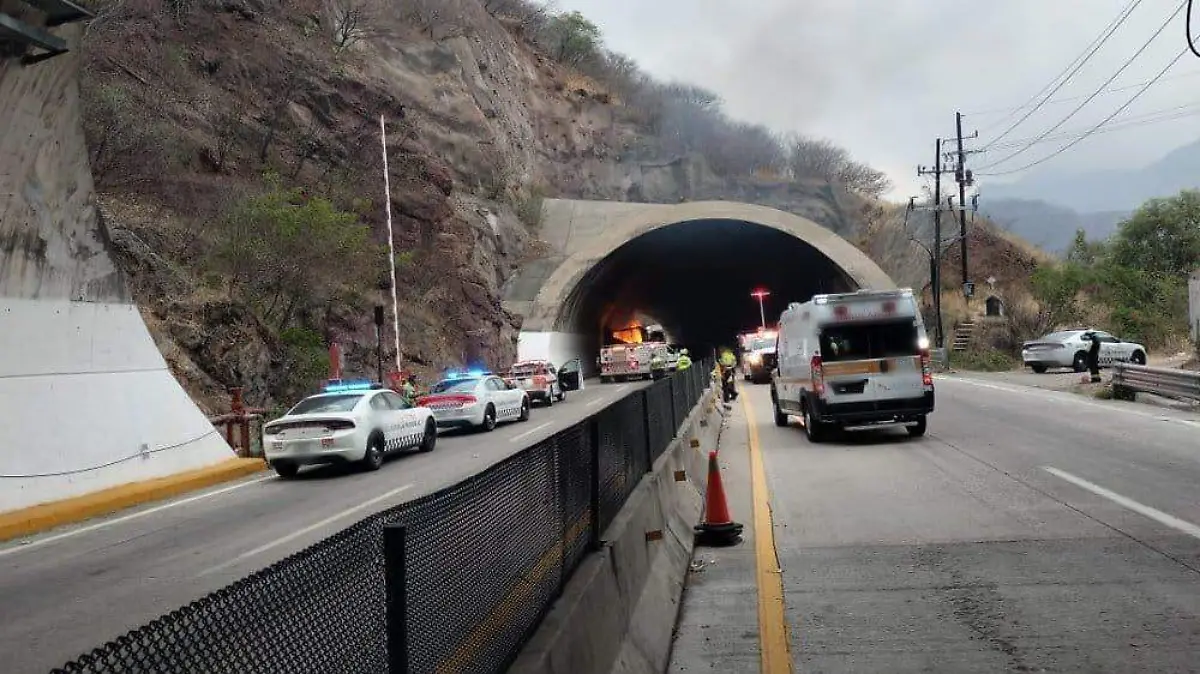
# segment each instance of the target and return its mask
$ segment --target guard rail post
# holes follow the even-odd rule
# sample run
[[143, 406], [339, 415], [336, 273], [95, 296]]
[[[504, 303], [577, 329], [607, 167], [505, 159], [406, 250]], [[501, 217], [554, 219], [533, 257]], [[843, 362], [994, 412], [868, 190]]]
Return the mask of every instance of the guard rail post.
[[670, 407], [670, 413], [672, 421], [672, 428], [677, 432], [682, 420], [676, 418], [674, 399], [677, 376], [668, 377], [670, 397], [671, 402]]
[[407, 615], [408, 611], [405, 559], [406, 541], [406, 527], [398, 524], [384, 526], [385, 579], [386, 587], [386, 621], [389, 674], [409, 674], [408, 653]]

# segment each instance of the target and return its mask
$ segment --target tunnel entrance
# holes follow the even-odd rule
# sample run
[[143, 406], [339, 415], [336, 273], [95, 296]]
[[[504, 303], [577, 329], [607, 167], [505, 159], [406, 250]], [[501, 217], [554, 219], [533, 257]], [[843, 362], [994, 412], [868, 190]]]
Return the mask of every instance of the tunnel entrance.
[[808, 242], [778, 229], [742, 220], [710, 219], [677, 223], [659, 227], [631, 239], [594, 264], [576, 283], [560, 307], [554, 329], [583, 336], [585, 352], [594, 353], [613, 338], [613, 332], [636, 325], [661, 324], [669, 340], [687, 347], [696, 355], [706, 355], [719, 345], [735, 345], [736, 334], [760, 326], [759, 303], [750, 293], [760, 287], [771, 292], [764, 300], [767, 324], [772, 326], [788, 303], [808, 300], [813, 294], [852, 291], [859, 286], [845, 270]]

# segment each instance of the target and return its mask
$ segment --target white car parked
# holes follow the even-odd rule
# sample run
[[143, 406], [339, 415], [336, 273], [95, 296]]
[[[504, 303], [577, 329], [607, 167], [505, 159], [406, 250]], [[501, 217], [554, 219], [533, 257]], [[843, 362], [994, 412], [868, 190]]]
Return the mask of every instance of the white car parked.
[[455, 428], [472, 427], [489, 431], [494, 430], [498, 423], [508, 421], [527, 421], [530, 415], [530, 398], [525, 390], [505, 382], [501, 377], [489, 372], [473, 371], [452, 376], [435, 384], [429, 394], [418, 398], [418, 404], [431, 409], [439, 427]]
[[1089, 351], [1091, 347], [1091, 337], [1094, 333], [1100, 340], [1099, 363], [1101, 367], [1110, 367], [1117, 362], [1125, 362], [1141, 365], [1145, 365], [1147, 351], [1144, 345], [1120, 339], [1106, 332], [1092, 329], [1077, 329], [1050, 333], [1036, 340], [1025, 342], [1022, 348], [1022, 358], [1025, 366], [1029, 367], [1036, 373], [1044, 373], [1050, 368], [1070, 368], [1077, 372], [1087, 371]]
[[367, 470], [379, 470], [387, 453], [413, 448], [426, 452], [436, 448], [437, 426], [431, 409], [410, 406], [399, 394], [370, 382], [328, 384], [323, 393], [305, 398], [280, 418], [263, 426], [263, 446], [267, 461], [281, 477], [292, 478], [305, 465], [336, 463], [357, 463]]

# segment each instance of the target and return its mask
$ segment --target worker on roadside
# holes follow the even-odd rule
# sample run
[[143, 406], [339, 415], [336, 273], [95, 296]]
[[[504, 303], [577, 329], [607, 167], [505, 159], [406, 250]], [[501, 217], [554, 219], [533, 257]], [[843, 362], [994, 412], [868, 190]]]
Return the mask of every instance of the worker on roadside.
[[676, 371], [684, 371], [691, 367], [692, 361], [689, 355], [689, 351], [685, 348], [680, 350], [680, 354], [677, 362]]
[[1091, 333], [1090, 338], [1091, 344], [1088, 353], [1088, 365], [1090, 373], [1091, 383], [1097, 383], [1102, 382], [1099, 370], [1099, 364], [1101, 345], [1100, 339], [1096, 333]]
[[727, 347], [720, 347], [719, 363], [723, 369], [734, 369], [737, 365], [737, 360], [732, 350]]
[[401, 395], [409, 406], [415, 405], [416, 395], [416, 378], [415, 374], [409, 374], [404, 380], [401, 390]]

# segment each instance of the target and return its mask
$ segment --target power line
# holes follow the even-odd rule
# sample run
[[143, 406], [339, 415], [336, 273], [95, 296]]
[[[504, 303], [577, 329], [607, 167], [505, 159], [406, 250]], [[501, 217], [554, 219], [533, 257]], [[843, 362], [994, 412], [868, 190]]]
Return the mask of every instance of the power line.
[[1193, 0], [1187, 0], [1187, 9], [1185, 19], [1185, 36], [1188, 49], [1197, 57], [1200, 57], [1200, 49], [1197, 48], [1196, 43], [1192, 35], [1191, 26], [1191, 21], [1193, 6]]
[[[1062, 126], [1094, 99], [1137, 59], [1161, 34], [1184, 8], [1189, 0], [1183, 0], [1174, 12], [1144, 44], [1111, 76], [1094, 92], [1078, 105], [1060, 121], [1037, 137], [1038, 142]], [[984, 170], [994, 167], [1022, 154], [1032, 148], [1035, 143], [1031, 143], [999, 160], [981, 167]], [[1158, 76], [1146, 84], [1131, 101], [1135, 99], [1152, 84], [1158, 81]]]
[[[1042, 101], [1034, 106], [1024, 115], [991, 141], [995, 143], [1006, 136], [1038, 110], [1066, 84], [1108, 40], [1113, 34], [1128, 18], [1143, 0], [1133, 0], [1093, 43], [1086, 49], [1082, 57], [1077, 57], [1074, 63], [1068, 66], [1066, 75], [1061, 74], [1050, 82], [1053, 86]], [[1042, 91], [1035, 95], [1026, 105], [1041, 97], [1046, 88], [1045, 86]]]
[[[964, 115], [977, 117], [1005, 113], [1019, 112], [1027, 106], [1017, 106], [1019, 107], [997, 108], [963, 113]], [[1047, 101], [1045, 105], [1057, 105], [1086, 98], [1086, 93], [1076, 96], [1062, 97]], [[1107, 89], [1103, 93], [1117, 93], [1135, 89], [1146, 83], [1144, 81]], [[1165, 78], [1160, 81], [1169, 81], [1177, 79], [1200, 76], [1200, 70], [1191, 72], [1181, 73]]]
[[[1108, 125], [1095, 133], [1106, 133], [1193, 116], [1200, 114], [1200, 104], [1189, 104], [1140, 114], [1122, 117], [1113, 124]], [[1088, 131], [1084, 129], [1077, 129], [1049, 136], [1039, 141], [1033, 138], [1028, 138], [1010, 141], [1000, 144], [988, 150], [981, 150], [976, 152], [984, 153], [996, 150], [1010, 149], [1028, 143], [1040, 144], [1072, 139]]]
[[1019, 172], [1029, 169], [1065, 152], [1092, 135], [1135, 101], [1143, 93], [1159, 80], [1163, 75], [1189, 52], [1189, 48], [1185, 48], [1169, 63], [1159, 73], [1156, 77], [1149, 81], [1132, 97], [1124, 104], [1106, 118], [1086, 132], [1066, 145], [1043, 158], [1015, 169], [976, 175], [1001, 176]]

